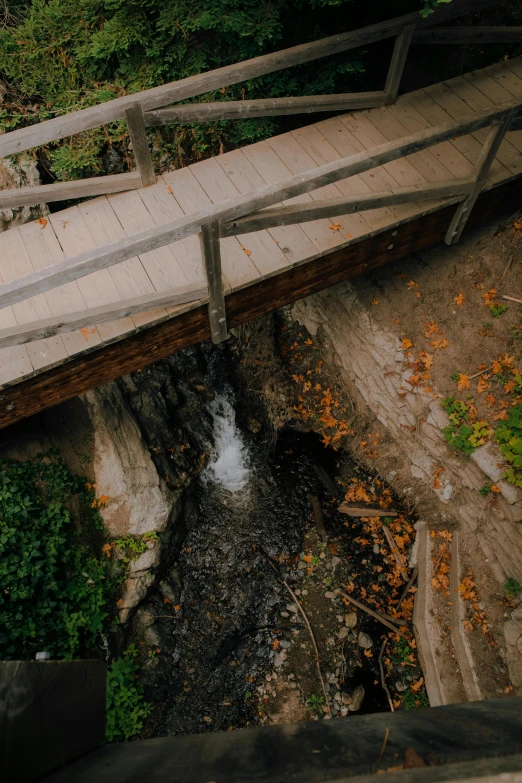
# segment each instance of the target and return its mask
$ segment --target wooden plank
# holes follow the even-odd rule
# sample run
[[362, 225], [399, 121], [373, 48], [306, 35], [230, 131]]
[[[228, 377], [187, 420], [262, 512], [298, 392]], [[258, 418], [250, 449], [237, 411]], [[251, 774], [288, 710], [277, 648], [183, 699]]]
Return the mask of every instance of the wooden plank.
[[[258, 171], [254, 167], [243, 151], [238, 149], [218, 156], [216, 160], [241, 195], [263, 186], [265, 182]], [[272, 227], [268, 232], [274, 240], [290, 263], [295, 263], [316, 254], [316, 247], [299, 226]]]
[[[522, 80], [519, 78], [502, 64], [498, 64], [489, 68], [463, 75], [463, 78], [486, 98], [491, 105], [497, 104], [505, 100], [509, 100], [514, 97], [522, 97]], [[506, 138], [518, 151], [522, 151], [522, 136], [518, 133], [511, 133], [515, 129], [513, 123], [510, 132]]]
[[[21, 233], [16, 228], [0, 233], [0, 252], [2, 271], [2, 278], [4, 282], [14, 279], [21, 274], [35, 271], [24, 245]], [[47, 366], [51, 366], [64, 360], [68, 355], [61, 338], [57, 337], [39, 341], [28, 347], [28, 353], [33, 369], [37, 371]], [[44, 294], [34, 298], [26, 300], [13, 307], [13, 313], [18, 325], [48, 317], [51, 315], [49, 307]]]
[[446, 244], [450, 245], [456, 242], [460, 237], [474, 205], [483, 187], [492, 163], [517, 111], [513, 109], [498, 125], [491, 128], [476, 166], [475, 175], [475, 182], [467, 198], [458, 206], [445, 238]]
[[[316, 244], [320, 244], [322, 249], [328, 247], [335, 247], [349, 239], [367, 234], [371, 231], [370, 225], [362, 215], [340, 217], [334, 221], [329, 218], [321, 224], [316, 222], [312, 228], [316, 231], [315, 238]], [[304, 133], [305, 129], [301, 129], [301, 133], [297, 134], [289, 133], [268, 139], [268, 144], [285, 163], [295, 176], [313, 170], [316, 164], [300, 143], [300, 138]], [[312, 200], [316, 202], [338, 198], [343, 195], [337, 184], [328, 184], [322, 187], [309, 191]]]
[[307, 114], [321, 112], [334, 112], [367, 108], [384, 105], [386, 95], [382, 90], [373, 92], [291, 97], [287, 98], [273, 98], [244, 101], [223, 101], [172, 106], [147, 112], [145, 116], [145, 125], [152, 126], [196, 122], [205, 122], [229, 119], [238, 119], [297, 114]]
[[519, 108], [520, 102], [498, 105], [488, 111], [401, 139], [381, 145], [367, 152], [357, 154], [289, 178], [275, 185], [268, 185], [252, 193], [242, 195], [167, 224], [143, 231], [100, 249], [90, 250], [57, 265], [53, 269], [29, 275], [14, 282], [0, 287], [0, 307], [8, 306], [53, 287], [124, 261], [135, 255], [176, 241], [197, 232], [203, 223], [216, 219], [227, 222], [309, 191], [324, 187], [353, 175], [370, 170], [426, 148], [437, 142], [447, 140], [464, 133], [472, 133], [503, 118], [508, 111]]
[[146, 132], [143, 110], [140, 104], [138, 103], [126, 109], [125, 114], [135, 160], [138, 172], [141, 178], [141, 182], [143, 187], [155, 184], [156, 180], [154, 169]]
[[[15, 381], [29, 375], [34, 374], [33, 366], [26, 347], [23, 346], [12, 348], [8, 348], [0, 351], [0, 385]], [[12, 307], [8, 307], [0, 310], [0, 328], [9, 328], [16, 325], [16, 319]], [[0, 282], [4, 282], [3, 275], [3, 262], [0, 266]], [[0, 242], [3, 235], [8, 232], [4, 232], [0, 237]]]
[[344, 198], [265, 209], [259, 212], [220, 226], [220, 236], [234, 236], [251, 231], [257, 231], [277, 225], [283, 226], [306, 222], [327, 216], [343, 215], [383, 206], [455, 197], [470, 193], [473, 183], [468, 180], [454, 180], [448, 184], [431, 183], [427, 185], [412, 188], [360, 196], [356, 198]]
[[227, 339], [228, 333], [226, 318], [226, 312], [222, 281], [220, 244], [218, 223], [215, 221], [202, 226], [200, 235], [202, 251], [206, 272], [209, 295], [208, 313], [211, 337], [213, 342], [217, 344]]
[[390, 65], [387, 76], [385, 87], [385, 105], [389, 105], [395, 102], [397, 97], [403, 72], [412, 38], [415, 29], [415, 25], [407, 25], [401, 32], [396, 39]]
[[[451, 206], [419, 215], [413, 220], [393, 225], [347, 246], [322, 254], [310, 262], [292, 267], [271, 278], [258, 281], [227, 296], [227, 315], [229, 328], [233, 327], [355, 276], [377, 269], [382, 265], [421, 250], [443, 240], [455, 208]], [[79, 357], [68, 363], [3, 390], [0, 401], [0, 428], [66, 400], [93, 387], [155, 362], [179, 349], [210, 338], [207, 307], [203, 306], [113, 343]], [[522, 197], [522, 178], [480, 194], [467, 226], [481, 226], [502, 216]]]
[[[354, 31], [343, 33], [262, 56], [156, 87], [139, 93], [139, 101], [143, 110], [147, 111], [224, 87], [316, 59], [363, 46], [398, 35], [405, 26], [412, 24], [418, 29], [474, 12], [491, 5], [492, 0], [454, 0], [451, 4], [438, 8], [427, 18], [423, 18], [417, 11]], [[33, 147], [124, 118], [126, 110], [136, 104], [136, 93], [110, 101], [5, 134], [0, 140], [0, 157], [16, 154]]]
[[453, 27], [439, 27], [432, 29], [414, 31], [412, 44], [444, 44], [463, 45], [467, 44], [478, 45], [485, 43], [515, 43], [522, 42], [522, 26], [474, 26], [464, 27], [457, 26]]
[[[97, 248], [90, 231], [78, 207], [71, 207], [58, 213], [50, 214], [49, 219], [66, 257], [71, 258], [80, 250], [91, 252], [102, 252], [103, 248]], [[113, 280], [110, 275], [109, 270], [104, 269], [78, 279], [79, 287], [87, 307], [96, 307], [101, 304], [114, 304], [122, 299]], [[135, 329], [131, 318], [125, 318], [120, 321], [108, 322], [98, 327], [98, 332], [105, 343]]]
[[[232, 240], [237, 242], [241, 251], [239, 264], [244, 269], [247, 265], [247, 261], [251, 261], [259, 273], [264, 276], [286, 267], [289, 263], [275, 240], [266, 232], [246, 234], [239, 240]], [[238, 190], [214, 158], [202, 161], [190, 167], [191, 171], [214, 205], [218, 205], [228, 199], [235, 199], [238, 195]], [[254, 273], [249, 279], [255, 279], [258, 275]]]
[[[45, 227], [34, 221], [18, 227], [27, 252], [35, 271], [42, 270], [53, 266], [64, 259], [64, 254], [54, 231], [51, 223], [47, 222]], [[49, 308], [50, 315], [61, 316], [65, 313], [86, 309], [86, 304], [76, 281], [48, 290], [44, 295]], [[69, 357], [101, 345], [102, 340], [97, 329], [93, 328], [82, 332], [77, 332], [65, 335], [62, 340]]]
[[[249, 256], [243, 251], [239, 242], [235, 239], [223, 239], [221, 246], [221, 255], [223, 283], [225, 293], [233, 288], [247, 284], [253, 279], [260, 278], [261, 274]], [[172, 191], [177, 202], [185, 214], [189, 215], [195, 211], [212, 208], [212, 201], [195, 176], [191, 167], [186, 167], [164, 175], [164, 179]], [[201, 266], [203, 263], [200, 244], [197, 236], [193, 236], [185, 241], [196, 242]]]
[[154, 309], [160, 314], [156, 320], [166, 319], [168, 315], [165, 309], [158, 310], [158, 307], [173, 306], [191, 302], [197, 302], [208, 297], [208, 290], [206, 286], [192, 286], [159, 293], [151, 293], [113, 304], [96, 307], [78, 312], [65, 314], [62, 318], [52, 317], [43, 318], [30, 322], [25, 322], [14, 327], [0, 330], [0, 348], [4, 348], [48, 339], [56, 335], [65, 333], [137, 314]]
[[36, 186], [27, 186], [16, 189], [0, 191], [0, 210], [51, 202], [88, 197], [123, 191], [141, 186], [141, 178], [137, 172], [127, 173], [86, 179], [68, 182]]

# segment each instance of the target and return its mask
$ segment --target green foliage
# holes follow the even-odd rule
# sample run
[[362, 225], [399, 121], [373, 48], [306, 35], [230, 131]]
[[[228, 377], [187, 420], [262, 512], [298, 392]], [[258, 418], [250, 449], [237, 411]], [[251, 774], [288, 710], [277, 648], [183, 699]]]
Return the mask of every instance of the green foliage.
[[504, 589], [505, 593], [508, 598], [513, 598], [522, 592], [522, 586], [518, 580], [510, 578], [504, 584]]
[[469, 423], [469, 408], [467, 403], [448, 396], [441, 403], [442, 407], [448, 414], [450, 421], [450, 425], [442, 429], [445, 439], [457, 450], [462, 451], [467, 457], [477, 448], [487, 442], [489, 438], [493, 435], [493, 431], [487, 421], [482, 420], [477, 422]]
[[322, 705], [324, 704], [325, 700], [323, 695], [311, 694], [306, 700], [306, 702], [311, 711], [316, 713], [321, 716], [323, 715]]
[[396, 644], [392, 654], [392, 659], [395, 663], [408, 662], [411, 654], [412, 650], [408, 644], [405, 639], [400, 639], [398, 643]]
[[143, 726], [143, 722], [152, 710], [152, 705], [143, 700], [143, 685], [137, 678], [138, 665], [135, 661], [139, 651], [131, 644], [121, 657], [113, 661], [108, 669], [107, 678], [106, 703], [106, 741], [111, 742], [127, 741], [138, 736]]
[[507, 305], [499, 304], [494, 304], [490, 306], [490, 311], [493, 317], [497, 318], [501, 316], [503, 313], [507, 311], [508, 307]]
[[487, 484], [486, 484], [478, 491], [481, 496], [485, 497], [489, 494], [491, 493], [491, 485]]
[[422, 5], [421, 16], [426, 17], [433, 13], [440, 5], [452, 2], [452, 0], [422, 0]]
[[131, 535], [112, 540], [113, 542], [118, 548], [126, 553], [126, 555], [123, 559], [124, 564], [130, 562], [130, 559], [136, 559], [148, 549], [148, 542], [158, 540], [158, 535], [155, 531], [151, 531], [139, 536], [133, 536]]
[[518, 404], [510, 408], [507, 420], [500, 422], [495, 433], [495, 439], [499, 445], [503, 458], [510, 464], [504, 475], [504, 477], [507, 481], [522, 489], [522, 403]]
[[101, 555], [102, 527], [99, 512], [92, 508], [93, 493], [86, 490], [84, 480], [70, 475], [63, 462], [50, 453], [25, 462], [0, 460], [0, 635], [0, 659], [32, 659], [37, 650], [49, 650], [54, 658], [72, 658], [95, 647], [96, 638], [103, 629], [107, 617], [106, 606], [112, 591], [108, 560]]
[[409, 690], [404, 693], [403, 697], [404, 701], [404, 706], [406, 710], [414, 709], [418, 709], [425, 708], [430, 706], [428, 696], [424, 692], [419, 693]]

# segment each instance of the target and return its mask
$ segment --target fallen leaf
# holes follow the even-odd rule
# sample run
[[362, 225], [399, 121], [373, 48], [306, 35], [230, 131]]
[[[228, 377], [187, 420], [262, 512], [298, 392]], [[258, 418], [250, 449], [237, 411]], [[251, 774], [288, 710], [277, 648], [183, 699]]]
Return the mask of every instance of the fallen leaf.
[[97, 329], [85, 327], [80, 329], [80, 332], [85, 340], [87, 341], [89, 339], [89, 335], [95, 333]]
[[426, 765], [424, 761], [418, 753], [412, 748], [407, 748], [405, 752], [405, 761], [404, 768], [407, 769], [425, 767]]
[[461, 307], [464, 301], [464, 295], [461, 291], [453, 300], [457, 306]]
[[471, 384], [468, 376], [464, 374], [460, 373], [459, 374], [459, 379], [457, 383], [457, 386], [460, 391], [471, 388]]
[[374, 298], [372, 302], [372, 305], [377, 305], [379, 304], [379, 300], [375, 298]]
[[48, 220], [47, 219], [42, 217], [42, 218], [37, 219], [35, 222], [41, 225], [42, 229], [43, 230], [46, 226], [48, 222]]
[[170, 186], [168, 185], [167, 184], [166, 189], [169, 194], [173, 194], [173, 192]]
[[411, 690], [415, 692], [419, 691], [422, 686], [424, 683], [424, 679], [422, 676], [418, 681], [411, 685]]
[[330, 224], [329, 228], [334, 231], [339, 231], [341, 227], [341, 224], [339, 223], [335, 223], [331, 225]]
[[181, 609], [181, 605], [178, 604], [173, 607], [175, 611], [180, 611]]
[[251, 250], [241, 245], [242, 250], [244, 251], [247, 256], [251, 256], [252, 252]]
[[404, 349], [407, 349], [412, 347], [412, 341], [406, 338], [402, 338], [401, 342]]
[[485, 379], [481, 376], [478, 381], [477, 384], [477, 392], [480, 394], [486, 392], [489, 387], [489, 385], [486, 379]]

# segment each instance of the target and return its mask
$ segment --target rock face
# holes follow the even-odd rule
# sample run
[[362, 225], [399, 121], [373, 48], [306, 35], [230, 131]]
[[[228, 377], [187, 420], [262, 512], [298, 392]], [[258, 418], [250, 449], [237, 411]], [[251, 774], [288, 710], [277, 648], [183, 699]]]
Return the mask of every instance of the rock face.
[[[28, 186], [35, 186], [41, 184], [37, 168], [33, 161], [26, 160], [16, 164], [3, 158], [0, 162], [0, 190], [5, 190]], [[48, 214], [47, 205], [42, 204], [34, 206], [0, 210], [0, 231], [20, 225]]]
[[[361, 432], [377, 428], [383, 436], [379, 448], [379, 471], [402, 497], [415, 499], [415, 506], [424, 517], [444, 526], [458, 527], [470, 553], [479, 553], [500, 586], [510, 577], [522, 582], [522, 508], [520, 491], [501, 479], [501, 455], [493, 441], [476, 450], [470, 459], [457, 455], [444, 439], [441, 428], [448, 424], [448, 418], [437, 399], [404, 383], [405, 375], [409, 376], [401, 343], [396, 335], [378, 326], [367, 309], [360, 303], [354, 286], [344, 283], [296, 303], [292, 308], [291, 316], [314, 336], [320, 334], [331, 362], [339, 372], [356, 406]], [[516, 643], [508, 645], [507, 661], [512, 681], [516, 687], [522, 687], [522, 667]], [[488, 508], [477, 490], [494, 481], [501, 490], [493, 511]], [[438, 482], [433, 479], [435, 468], [443, 468]]]

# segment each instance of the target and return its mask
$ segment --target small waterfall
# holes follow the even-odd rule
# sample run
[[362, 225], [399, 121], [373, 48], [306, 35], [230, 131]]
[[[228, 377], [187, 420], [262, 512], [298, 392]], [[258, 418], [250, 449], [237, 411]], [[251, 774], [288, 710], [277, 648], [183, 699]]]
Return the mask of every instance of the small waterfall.
[[236, 495], [245, 490], [249, 480], [248, 454], [240, 432], [238, 430], [236, 425], [234, 408], [231, 401], [232, 397], [231, 392], [226, 391], [216, 395], [209, 407], [213, 420], [214, 448], [212, 457], [205, 471], [204, 476], [231, 493]]

